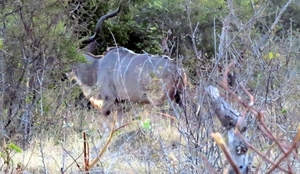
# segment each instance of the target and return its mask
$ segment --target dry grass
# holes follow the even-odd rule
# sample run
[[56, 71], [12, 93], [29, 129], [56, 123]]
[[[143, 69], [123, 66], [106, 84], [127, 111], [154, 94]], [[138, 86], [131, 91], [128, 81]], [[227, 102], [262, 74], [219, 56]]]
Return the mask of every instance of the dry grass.
[[[227, 160], [211, 138], [209, 133], [216, 132], [221, 132], [226, 137], [225, 130], [211, 111], [208, 103], [205, 99], [201, 106], [200, 114], [196, 116], [193, 108], [188, 108], [187, 112], [188, 120], [187, 124], [185, 117], [181, 115], [179, 125], [171, 121], [172, 119], [167, 115], [161, 115], [161, 109], [153, 108], [149, 105], [141, 107], [137, 107], [129, 112], [118, 115], [118, 126], [129, 124], [116, 132], [109, 147], [96, 165], [92, 168], [91, 173], [193, 173], [201, 173], [224, 172], [229, 166]], [[67, 108], [59, 113], [59, 120], [54, 120], [57, 125], [53, 124], [53, 130], [43, 130], [34, 136], [27, 149], [12, 156], [13, 168], [20, 164], [23, 170], [29, 173], [61, 173], [61, 168], [67, 173], [84, 173], [83, 168], [83, 139], [82, 132], [87, 132], [91, 158], [95, 157], [95, 147], [100, 151], [107, 139], [108, 135], [108, 131], [104, 126], [110, 126], [113, 117], [115, 113], [108, 118], [101, 116], [99, 112], [95, 110], [74, 110], [74, 108]], [[299, 117], [297, 113], [288, 106], [287, 109], [288, 118], [277, 120], [285, 114], [281, 113], [266, 104], [263, 109], [267, 111], [264, 119], [266, 126], [270, 128], [275, 136], [287, 142], [291, 142], [295, 135], [298, 124]], [[275, 161], [283, 154], [274, 143], [264, 136], [260, 130], [255, 127], [256, 123], [250, 125], [249, 131], [249, 142], [269, 159]], [[258, 173], [265, 173], [272, 166], [254, 152], [250, 151], [254, 156], [253, 165], [253, 171], [259, 168]], [[288, 161], [284, 161], [281, 165], [286, 169], [290, 162], [294, 172], [300, 168], [300, 162], [291, 156]], [[151, 120], [152, 127], [152, 131], [145, 131], [140, 124], [148, 118]], [[169, 111], [168, 108], [164, 108], [164, 113], [174, 113]], [[236, 103], [233, 103], [235, 107], [242, 111]], [[275, 173], [283, 173], [276, 170]], [[204, 94], [200, 98], [205, 98]], [[299, 103], [295, 99], [294, 103]], [[290, 115], [294, 115], [292, 119]]]
[[[168, 159], [170, 163], [176, 165], [177, 145], [184, 143], [180, 141], [180, 135], [175, 125], [171, 125], [170, 119], [159, 114], [153, 108], [153, 111], [144, 110], [140, 112], [136, 112], [142, 119], [131, 121], [130, 116], [123, 116], [132, 114], [132, 112], [127, 113], [122, 115], [122, 119], [120, 119], [119, 125], [130, 123], [129, 125], [119, 130], [115, 135], [107, 151], [94, 168], [92, 173], [147, 173], [149, 172], [162, 173], [167, 170], [162, 158]], [[99, 116], [94, 110], [77, 113], [80, 115], [84, 114], [89, 116], [74, 118], [74, 114], [70, 120], [62, 127], [62, 137], [58, 139], [49, 134], [34, 137], [27, 149], [20, 153], [15, 154], [13, 157], [14, 166], [21, 164], [23, 170], [29, 173], [60, 173], [62, 168], [67, 173], [83, 173], [83, 139], [82, 134], [77, 130], [86, 130], [90, 147], [91, 157], [95, 157], [95, 147], [100, 151], [107, 138], [107, 133], [101, 127], [105, 122], [109, 124], [110, 120]], [[151, 120], [152, 130], [150, 131], [143, 130], [141, 126], [141, 122], [148, 118]], [[82, 122], [86, 123], [80, 129], [79, 126]], [[77, 167], [77, 163], [81, 168]], [[81, 120], [83, 118], [86, 120]]]

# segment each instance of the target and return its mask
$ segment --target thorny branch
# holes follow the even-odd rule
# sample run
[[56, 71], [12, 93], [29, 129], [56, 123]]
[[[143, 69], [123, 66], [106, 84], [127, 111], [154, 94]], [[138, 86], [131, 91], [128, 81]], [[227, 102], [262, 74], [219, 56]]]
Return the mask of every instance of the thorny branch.
[[280, 158], [279, 159], [271, 168], [267, 173], [268, 173], [268, 174], [273, 172], [276, 168], [278, 168], [280, 163], [285, 159], [286, 159], [291, 152], [296, 148], [297, 148], [297, 143], [299, 142], [300, 138], [300, 127], [298, 127], [298, 130], [295, 138], [294, 139], [294, 140], [291, 146], [284, 155]]
[[283, 169], [280, 165], [280, 163], [286, 159], [290, 154], [294, 155], [297, 160], [299, 156], [295, 153], [293, 153], [293, 149], [297, 148], [297, 145], [300, 139], [300, 127], [298, 127], [298, 130], [296, 135], [291, 145], [285, 148], [283, 144], [279, 142], [279, 141], [272, 133], [265, 124], [263, 120], [264, 116], [264, 111], [256, 109], [257, 108], [253, 107], [254, 101], [254, 96], [242, 86], [243, 89], [250, 99], [250, 102], [248, 103], [242, 99], [228, 87], [227, 77], [229, 72], [234, 68], [235, 62], [231, 62], [226, 68], [223, 73], [223, 77], [221, 83], [218, 84], [231, 95], [234, 100], [235, 101], [243, 105], [246, 109], [246, 110], [251, 112], [258, 120], [259, 124], [258, 126], [264, 135], [266, 135], [270, 140], [274, 141], [277, 146], [279, 147], [283, 154], [283, 156], [278, 159], [276, 163], [273, 162], [266, 157], [266, 155], [262, 154], [260, 151], [256, 149], [249, 143], [247, 141], [241, 133], [237, 130], [239, 136], [244, 142], [247, 146], [272, 165], [272, 166], [268, 172], [268, 173], [272, 173], [276, 168], [288, 173], [292, 172], [290, 167], [289, 170]]
[[[271, 161], [271, 160], [267, 158], [265, 154], [262, 153], [257, 149], [253, 146], [247, 141], [246, 140], [243, 135], [239, 134], [241, 133], [239, 131], [238, 134], [240, 137], [241, 138], [242, 138], [244, 142], [247, 146], [249, 148], [259, 155], [261, 157], [266, 161], [271, 164], [274, 165], [275, 165], [275, 163]], [[282, 168], [283, 167], [278, 166], [278, 170], [279, 169], [287, 173], [289, 172], [287, 170]]]

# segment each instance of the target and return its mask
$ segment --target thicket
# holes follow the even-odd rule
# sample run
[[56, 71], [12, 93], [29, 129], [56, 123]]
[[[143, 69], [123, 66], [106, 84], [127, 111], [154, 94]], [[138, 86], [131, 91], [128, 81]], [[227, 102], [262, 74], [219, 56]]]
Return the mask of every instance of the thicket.
[[[189, 171], [197, 173], [205, 171], [205, 165], [217, 169], [223, 167], [225, 162], [221, 159], [221, 153], [208, 134], [212, 132], [225, 132], [214, 117], [204, 90], [209, 84], [217, 85], [231, 61], [237, 64], [228, 76], [230, 89], [242, 97], [248, 97], [242, 85], [255, 97], [255, 107], [266, 111], [266, 125], [285, 143], [291, 142], [296, 134], [299, 118], [299, 81], [297, 77], [299, 73], [300, 14], [300, 5], [299, 1], [257, 0], [244, 1], [234, 0], [191, 0], [140, 0], [124, 1], [113, 0], [69, 1], [47, 0], [35, 1], [25, 0], [19, 1], [1, 0], [0, 15], [1, 22], [0, 29], [0, 125], [1, 131], [0, 138], [3, 144], [0, 155], [7, 165], [11, 164], [10, 153], [21, 151], [15, 144], [23, 149], [29, 148], [33, 139], [40, 139], [41, 155], [45, 135], [54, 137], [58, 144], [67, 139], [64, 128], [72, 126], [75, 133], [82, 133], [86, 118], [83, 111], [87, 106], [78, 107], [85, 100], [79, 98], [82, 91], [63, 76], [75, 62], [82, 61], [77, 51], [80, 39], [93, 34], [95, 25], [100, 16], [121, 6], [121, 13], [116, 17], [105, 22], [101, 37], [97, 42], [95, 54], [101, 54], [110, 46], [123, 46], [138, 53], [147, 52], [153, 54], [166, 54], [184, 65], [189, 78], [189, 103], [185, 113], [174, 111], [174, 116], [186, 122], [178, 125], [178, 130], [185, 142], [184, 157], [175, 157], [180, 161], [178, 165], [170, 167], [168, 158], [164, 156], [165, 170], [171, 172]], [[272, 153], [269, 157], [273, 159], [285, 152], [277, 151], [272, 144], [273, 140], [265, 137], [256, 127], [256, 120], [247, 109], [244, 114], [251, 119], [250, 124], [253, 128], [249, 140], [258, 146], [262, 145], [261, 149]], [[299, 160], [297, 156], [288, 160], [285, 166], [299, 168]], [[272, 164], [260, 164], [260, 169], [266, 171]], [[229, 98], [228, 89], [223, 91], [222, 95]], [[239, 102], [233, 102], [234, 107], [241, 109]], [[91, 117], [95, 120], [97, 114], [93, 113]], [[72, 121], [76, 125], [67, 125]]]

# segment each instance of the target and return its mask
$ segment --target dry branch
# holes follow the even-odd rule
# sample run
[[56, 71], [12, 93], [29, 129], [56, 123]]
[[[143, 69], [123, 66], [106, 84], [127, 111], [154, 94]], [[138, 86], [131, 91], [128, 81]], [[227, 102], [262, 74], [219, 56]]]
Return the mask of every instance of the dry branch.
[[239, 169], [239, 168], [236, 163], [236, 160], [232, 157], [232, 153], [228, 151], [226, 144], [222, 137], [220, 133], [211, 133], [211, 135], [214, 139], [215, 141], [222, 150], [223, 151], [225, 155], [232, 167], [235, 173], [239, 174], [242, 172]]
[[[247, 112], [249, 111], [257, 118], [258, 122], [257, 126], [263, 134], [267, 136], [270, 140], [275, 142], [274, 145], [277, 145], [283, 154], [276, 162], [273, 162], [266, 157], [267, 156], [252, 146], [248, 141], [245, 135], [247, 127], [246, 123], [240, 113], [235, 110], [221, 97], [217, 88], [213, 86], [207, 86], [206, 91], [209, 95], [211, 99], [212, 106], [218, 118], [222, 125], [228, 129], [228, 141], [230, 152], [230, 156], [226, 155], [233, 169], [230, 171], [234, 171], [236, 174], [236, 166], [231, 164], [231, 160], [233, 159], [235, 163], [241, 170], [242, 173], [248, 173], [248, 167], [252, 160], [247, 154], [248, 148], [252, 149], [252, 150], [266, 161], [271, 164], [271, 168], [269, 169], [268, 173], [272, 173], [276, 169], [280, 170], [287, 173], [293, 173], [291, 168], [289, 164], [290, 163], [289, 158], [290, 154], [294, 155], [295, 159], [299, 159], [297, 154], [295, 152], [300, 139], [300, 126], [293, 141], [290, 145], [285, 144], [279, 140], [269, 129], [264, 122], [263, 119], [265, 115], [264, 111], [259, 110], [253, 107], [254, 101], [254, 96], [242, 86], [243, 89], [250, 99], [250, 102], [248, 103], [242, 99], [228, 87], [227, 75], [233, 67], [235, 63], [233, 62], [228, 65], [223, 73], [223, 78], [220, 84], [220, 86], [228, 92], [233, 98], [237, 103], [242, 104], [245, 108]], [[281, 164], [285, 159], [288, 164], [288, 169], [281, 168]], [[220, 146], [216, 138], [215, 140], [217, 143], [224, 152], [226, 154], [224, 147]]]
[[[212, 106], [219, 120], [222, 124], [225, 127], [229, 130], [235, 128], [238, 122], [238, 121], [241, 117], [239, 113], [228, 105], [228, 103], [221, 97], [217, 88], [212, 86], [208, 86], [206, 89], [206, 91], [209, 95], [211, 99]], [[246, 128], [245, 127], [244, 121], [241, 122], [239, 126], [239, 130], [242, 132], [244, 132]]]
[[209, 95], [211, 99], [212, 106], [219, 120], [223, 126], [227, 128], [228, 132], [228, 139], [230, 155], [228, 155], [227, 149], [224, 145], [223, 141], [216, 141], [221, 138], [214, 138], [217, 143], [221, 148], [225, 154], [233, 169], [231, 169], [237, 173], [248, 173], [249, 167], [251, 163], [251, 159], [247, 153], [248, 152], [248, 148], [244, 141], [244, 139], [239, 136], [236, 132], [246, 133], [246, 122], [240, 115], [237, 111], [230, 107], [230, 106], [221, 96], [220, 98], [219, 92], [217, 88], [212, 86], [207, 86], [206, 91]]
[[[117, 116], [115, 116], [113, 121], [112, 124], [110, 133], [103, 147], [96, 158], [94, 159], [89, 163], [89, 159], [84, 159], [84, 165], [85, 171], [90, 171], [93, 166], [98, 162], [103, 155], [104, 153], [107, 149], [112, 139], [115, 132], [124, 127], [130, 124], [131, 123], [123, 125], [117, 128], [115, 128], [116, 120], [117, 120]], [[85, 149], [89, 149], [88, 144], [84, 144], [85, 148]], [[86, 138], [85, 136], [85, 142], [83, 143], [86, 143]], [[88, 155], [86, 156], [85, 154], [85, 158], [89, 156]]]
[[267, 46], [267, 42], [273, 39], [273, 38], [275, 34], [275, 29], [278, 23], [281, 18], [281, 17], [288, 7], [293, 1], [294, 0], [289, 0], [283, 7], [278, 14], [274, 22], [266, 34], [263, 35], [260, 41], [258, 46], [259, 46], [260, 51], [263, 51], [266, 46]]
[[277, 160], [276, 164], [272, 166], [270, 170], [267, 172], [268, 174], [273, 172], [273, 169], [274, 171], [277, 167], [278, 169], [278, 167], [283, 160], [286, 159], [289, 154], [292, 153], [293, 150], [297, 148], [297, 145], [300, 139], [300, 127], [299, 125], [297, 133], [291, 146], [283, 156]]

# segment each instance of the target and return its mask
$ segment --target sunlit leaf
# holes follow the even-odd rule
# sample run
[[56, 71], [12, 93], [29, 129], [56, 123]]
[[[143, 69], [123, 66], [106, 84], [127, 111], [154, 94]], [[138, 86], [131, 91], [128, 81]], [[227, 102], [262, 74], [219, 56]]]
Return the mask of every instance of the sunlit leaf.
[[287, 109], [283, 109], [280, 111], [284, 114], [288, 113], [287, 112]]
[[9, 143], [11, 144], [8, 144], [8, 148], [9, 148], [19, 153], [23, 152], [22, 151], [22, 149], [18, 146], [13, 143]]
[[144, 130], [150, 131], [151, 129], [151, 123], [150, 119], [146, 119], [145, 121], [141, 123], [142, 126]]
[[269, 52], [268, 54], [268, 58], [271, 59], [275, 58], [274, 57], [274, 56], [273, 52]]
[[0, 153], [0, 157], [3, 158], [6, 156], [1, 152]]
[[160, 1], [154, 1], [153, 4], [156, 8], [162, 8], [162, 2]]
[[3, 41], [4, 40], [0, 39], [0, 50], [2, 50], [3, 46]]

